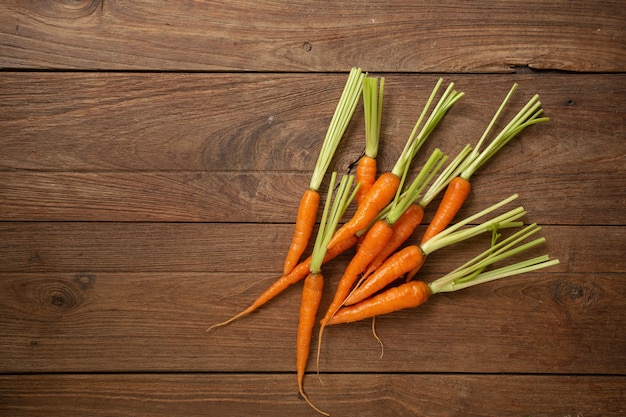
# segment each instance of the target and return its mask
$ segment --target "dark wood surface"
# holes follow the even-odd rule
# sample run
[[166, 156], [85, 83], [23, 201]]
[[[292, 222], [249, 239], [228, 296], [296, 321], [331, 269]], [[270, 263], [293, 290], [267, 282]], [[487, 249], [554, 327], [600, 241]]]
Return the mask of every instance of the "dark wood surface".
[[[64, 2], [0, 1], [0, 353], [0, 416], [172, 416], [317, 416], [296, 393], [294, 348], [301, 286], [295, 285], [259, 311], [218, 331], [206, 333], [206, 327], [241, 310], [280, 275], [300, 195], [308, 184], [325, 132], [351, 65], [387, 79], [379, 167], [388, 170], [397, 158], [435, 81], [441, 76], [466, 94], [443, 121], [418, 156], [417, 166], [435, 146], [452, 155], [467, 143], [475, 144], [512, 83], [520, 84], [504, 116], [508, 118], [536, 92], [550, 121], [527, 129], [473, 177], [474, 190], [459, 217], [470, 214], [515, 192], [528, 212], [527, 221], [539, 223], [548, 242], [535, 253], [548, 253], [562, 262], [552, 268], [432, 298], [424, 307], [379, 318], [376, 328], [384, 343], [384, 357], [366, 322], [329, 328], [322, 348], [319, 381], [311, 361], [305, 387], [316, 405], [336, 416], [626, 416], [626, 24], [626, 11], [620, 1], [358, 2], [92, 1]], [[484, 237], [433, 253], [423, 269], [423, 280], [436, 279], [486, 245]], [[359, 106], [330, 169], [348, 173], [363, 151], [363, 114]], [[325, 306], [350, 256], [348, 252], [326, 266]], [[428, 207], [424, 224], [435, 209]]]

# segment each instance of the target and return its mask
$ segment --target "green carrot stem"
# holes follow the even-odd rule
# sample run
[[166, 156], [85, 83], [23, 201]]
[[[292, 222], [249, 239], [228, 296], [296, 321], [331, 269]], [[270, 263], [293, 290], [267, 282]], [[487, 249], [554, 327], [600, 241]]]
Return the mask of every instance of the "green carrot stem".
[[470, 156], [472, 148], [468, 143], [448, 165], [431, 185], [418, 204], [424, 208], [456, 177], [460, 175], [463, 170], [470, 164], [472, 160]]
[[[418, 130], [431, 106], [444, 79], [440, 78], [433, 89], [408, 139], [402, 152], [391, 172], [401, 178], [406, 177], [406, 172], [416, 154], [426, 140], [446, 113], [464, 94], [453, 90], [454, 85], [452, 82], [439, 101], [435, 108], [420, 131]], [[401, 182], [399, 190], [403, 188], [403, 184]]]
[[312, 175], [310, 185], [310, 189], [318, 191], [339, 143], [353, 115], [359, 100], [362, 88], [362, 81], [365, 76], [360, 68], [352, 68], [345, 86], [332, 118]]
[[371, 158], [376, 158], [378, 152], [382, 114], [382, 108], [384, 88], [384, 78], [380, 78], [380, 87], [378, 87], [378, 79], [366, 76], [363, 80], [363, 101], [365, 121], [366, 142], [365, 151], [365, 155]]
[[[492, 212], [518, 198], [518, 194], [514, 194], [509, 197], [489, 207], [450, 226], [430, 239], [422, 245], [422, 250], [426, 252], [431, 252], [437, 249], [454, 243], [459, 236], [452, 234], [462, 227]], [[523, 211], [523, 208], [514, 209], [518, 212]]]
[[[310, 272], [315, 274], [320, 273], [323, 260], [326, 254], [328, 244], [342, 216], [356, 194], [356, 190], [358, 186], [350, 193], [355, 176], [347, 175], [342, 176], [340, 183], [335, 194], [334, 201], [332, 198], [334, 186], [336, 181], [337, 173], [333, 171], [331, 178], [328, 192], [312, 254], [310, 268]], [[331, 209], [331, 199], [333, 204]]]
[[[482, 270], [488, 266], [523, 252], [545, 242], [545, 238], [538, 238], [526, 243], [519, 244], [541, 229], [536, 224], [532, 224], [520, 230], [508, 238], [497, 244], [444, 276], [429, 284], [432, 293], [452, 291], [452, 288], [460, 289], [459, 285], [472, 282], [479, 283], [486, 277], [492, 277], [493, 273], [489, 275], [485, 272], [475, 275], [476, 271]], [[515, 263], [515, 266], [511, 266], [508, 271], [513, 270], [521, 265]], [[471, 285], [463, 285], [464, 288]]]
[[516, 115], [500, 132], [482, 152], [480, 149], [483, 143], [498, 119], [513, 93], [517, 89], [517, 84], [514, 84], [496, 112], [482, 136], [475, 147], [472, 156], [473, 162], [459, 175], [463, 178], [467, 180], [505, 145], [527, 127], [537, 123], [548, 121], [550, 118], [539, 118], [542, 111], [538, 95], [534, 95]]

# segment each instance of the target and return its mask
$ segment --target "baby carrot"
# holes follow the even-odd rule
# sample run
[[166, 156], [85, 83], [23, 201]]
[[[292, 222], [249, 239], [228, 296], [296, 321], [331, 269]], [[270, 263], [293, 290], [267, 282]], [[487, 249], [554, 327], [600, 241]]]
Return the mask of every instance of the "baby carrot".
[[332, 236], [340, 219], [346, 208], [354, 197], [355, 193], [349, 193], [354, 177], [350, 176], [344, 176], [341, 181], [331, 208], [332, 192], [337, 174], [333, 172], [319, 230], [314, 246], [308, 275], [305, 279], [303, 289], [296, 340], [296, 368], [298, 388], [301, 395], [309, 405], [321, 414], [328, 415], [313, 404], [304, 391], [303, 382], [310, 349], [310, 345], [317, 312], [322, 298], [322, 292], [324, 284], [324, 278], [321, 271], [323, 260], [326, 255], [328, 242]]
[[550, 120], [546, 118], [540, 118], [542, 111], [538, 95], [533, 96], [528, 102], [483, 151], [480, 151], [480, 147], [517, 87], [518, 84], [514, 84], [489, 124], [470, 156], [472, 161], [457, 178], [451, 181], [442, 199], [438, 208], [422, 238], [422, 243], [427, 241], [445, 228], [453, 219], [460, 210], [471, 190], [470, 177], [507, 143], [525, 128], [531, 125]]
[[360, 68], [352, 68], [338, 104], [336, 108], [316, 163], [309, 187], [304, 193], [300, 202], [296, 219], [293, 236], [284, 263], [283, 273], [288, 274], [298, 262], [306, 249], [314, 227], [319, 206], [320, 195], [318, 191], [339, 143], [356, 108], [360, 95], [364, 76]]
[[433, 295], [437, 293], [455, 291], [499, 279], [530, 272], [558, 264], [559, 260], [552, 260], [546, 255], [540, 256], [486, 272], [481, 272], [488, 266], [543, 243], [545, 239], [539, 238], [516, 247], [515, 246], [539, 229], [535, 223], [522, 229], [503, 241], [487, 250], [457, 269], [429, 284], [419, 281], [411, 281], [389, 289], [354, 305], [344, 307], [337, 312], [329, 322], [328, 325], [352, 322], [390, 313], [404, 309], [416, 307], [424, 303]]

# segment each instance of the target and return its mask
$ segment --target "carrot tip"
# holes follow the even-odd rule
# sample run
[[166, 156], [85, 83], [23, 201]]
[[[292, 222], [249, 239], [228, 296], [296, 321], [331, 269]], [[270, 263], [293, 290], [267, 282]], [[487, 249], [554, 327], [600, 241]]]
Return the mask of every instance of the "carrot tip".
[[300, 388], [299, 393], [302, 398], [306, 401], [309, 406], [319, 413], [326, 416], [330, 416], [330, 414], [321, 410], [312, 403], [302, 388]]

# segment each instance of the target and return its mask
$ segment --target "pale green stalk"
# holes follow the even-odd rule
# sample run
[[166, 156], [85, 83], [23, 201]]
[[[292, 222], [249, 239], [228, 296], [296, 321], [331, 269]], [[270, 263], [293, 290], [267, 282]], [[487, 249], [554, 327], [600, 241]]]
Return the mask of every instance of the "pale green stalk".
[[483, 151], [480, 150], [481, 146], [502, 112], [516, 88], [518, 84], [514, 84], [505, 98], [474, 149], [472, 156], [473, 162], [459, 175], [463, 178], [467, 180], [505, 145], [525, 128], [531, 125], [549, 120], [549, 118], [539, 118], [542, 112], [541, 105], [538, 95], [534, 95], [516, 115], [500, 132]]
[[[343, 175], [335, 195], [334, 200], [332, 199], [333, 191], [335, 185], [337, 173], [333, 171], [331, 178], [328, 192], [311, 258], [310, 272], [315, 274], [320, 272], [324, 257], [326, 256], [327, 246], [335, 231], [338, 223], [356, 194], [357, 187], [351, 192], [354, 176], [350, 175]], [[332, 209], [331, 206], [331, 200], [333, 200]]]
[[[447, 228], [430, 239], [421, 246], [423, 251], [428, 252], [435, 251], [431, 248], [440, 248], [455, 243], [455, 239], [460, 235], [454, 235], [454, 233], [462, 227], [492, 212], [518, 198], [518, 194], [514, 194], [509, 197], [473, 215], [466, 218]], [[523, 211], [523, 208], [514, 209]]]
[[363, 102], [365, 121], [366, 144], [365, 149], [365, 156], [376, 159], [378, 151], [382, 115], [382, 109], [384, 86], [384, 78], [380, 78], [380, 87], [378, 87], [378, 79], [366, 76], [363, 80]]
[[432, 293], [450, 292], [502, 278], [529, 272], [558, 264], [559, 260], [550, 260], [547, 255], [540, 256], [486, 272], [482, 272], [486, 267], [535, 247], [545, 242], [545, 238], [538, 238], [518, 246], [521, 242], [541, 229], [535, 223], [528, 226], [501, 242], [493, 246], [455, 270], [429, 284]]
[[320, 189], [321, 184], [339, 143], [353, 115], [359, 100], [362, 89], [362, 81], [365, 76], [360, 68], [352, 68], [345, 86], [335, 111], [318, 157], [309, 187], [316, 191]]

